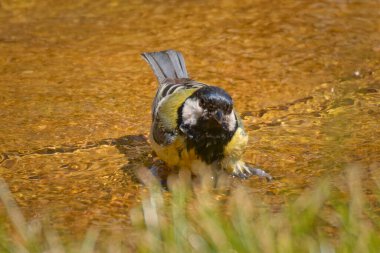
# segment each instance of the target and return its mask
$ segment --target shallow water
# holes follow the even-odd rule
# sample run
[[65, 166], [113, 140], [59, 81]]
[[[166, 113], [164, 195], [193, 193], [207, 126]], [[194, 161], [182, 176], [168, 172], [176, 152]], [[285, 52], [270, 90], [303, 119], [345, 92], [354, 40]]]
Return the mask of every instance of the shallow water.
[[[137, 181], [131, 169], [144, 166], [151, 158], [149, 145], [146, 140], [150, 125], [150, 105], [155, 93], [156, 82], [148, 66], [138, 55], [142, 52], [172, 48], [184, 52], [189, 73], [194, 79], [223, 87], [232, 95], [250, 136], [250, 143], [245, 156], [246, 160], [270, 172], [277, 179], [271, 184], [254, 178], [243, 182], [275, 206], [313, 184], [323, 175], [338, 174], [349, 164], [356, 163], [370, 171], [380, 168], [380, 146], [380, 1], [279, 1], [275, 4], [264, 1], [147, 1], [67, 1], [63, 4], [56, 1], [1, 1], [0, 7], [0, 174], [6, 180], [27, 217], [51, 217], [54, 226], [74, 233], [85, 230], [91, 223], [106, 226], [129, 225], [128, 211], [138, 203], [140, 194], [144, 189]], [[365, 175], [368, 188], [373, 184], [369, 175]]]

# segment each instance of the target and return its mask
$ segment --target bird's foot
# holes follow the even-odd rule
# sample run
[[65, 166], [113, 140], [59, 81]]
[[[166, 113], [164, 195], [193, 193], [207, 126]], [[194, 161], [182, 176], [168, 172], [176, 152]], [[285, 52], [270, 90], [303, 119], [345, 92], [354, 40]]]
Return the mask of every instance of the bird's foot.
[[238, 177], [244, 179], [246, 179], [254, 175], [264, 178], [268, 181], [272, 181], [273, 179], [273, 177], [268, 173], [261, 169], [257, 168], [255, 168], [245, 163], [238, 163], [233, 172], [232, 171], [233, 176]]

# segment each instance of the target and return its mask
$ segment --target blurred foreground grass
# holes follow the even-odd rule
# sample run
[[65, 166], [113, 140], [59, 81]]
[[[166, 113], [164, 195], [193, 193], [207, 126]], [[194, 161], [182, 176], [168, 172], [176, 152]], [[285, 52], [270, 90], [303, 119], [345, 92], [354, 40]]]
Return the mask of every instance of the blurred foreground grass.
[[0, 198], [5, 211], [0, 222], [0, 252], [174, 252], [380, 252], [380, 219], [379, 215], [380, 205], [380, 180], [375, 176], [378, 172], [370, 173], [377, 185], [376, 194], [377, 199], [369, 201], [363, 191], [361, 184], [362, 169], [358, 166], [353, 165], [346, 168], [340, 183], [333, 179], [325, 179], [312, 189], [306, 191], [294, 200], [290, 200], [278, 211], [266, 205], [246, 187], [242, 186], [232, 188], [224, 186], [215, 188], [209, 174], [194, 181], [188, 172], [180, 171], [178, 175], [169, 177], [168, 184], [170, 191], [164, 191], [159, 183], [148, 173], [140, 173], [140, 177], [146, 185], [148, 190], [140, 205], [131, 211], [132, 229], [121, 235], [106, 235], [95, 228], [90, 228], [83, 240], [63, 242], [57, 233], [42, 221], [26, 221], [3, 180], [0, 181]]

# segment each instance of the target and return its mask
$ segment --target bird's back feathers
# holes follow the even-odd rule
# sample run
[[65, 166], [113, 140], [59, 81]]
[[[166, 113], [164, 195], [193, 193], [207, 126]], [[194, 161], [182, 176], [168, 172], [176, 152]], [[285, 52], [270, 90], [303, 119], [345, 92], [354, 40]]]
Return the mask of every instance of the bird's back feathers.
[[154, 117], [152, 127], [152, 132], [151, 132], [153, 139], [157, 144], [165, 146], [166, 145], [171, 144], [174, 139], [178, 133], [177, 130], [178, 113], [178, 109], [184, 102], [196, 89], [183, 89], [177, 92], [176, 92], [163, 101], [157, 110], [157, 115]]

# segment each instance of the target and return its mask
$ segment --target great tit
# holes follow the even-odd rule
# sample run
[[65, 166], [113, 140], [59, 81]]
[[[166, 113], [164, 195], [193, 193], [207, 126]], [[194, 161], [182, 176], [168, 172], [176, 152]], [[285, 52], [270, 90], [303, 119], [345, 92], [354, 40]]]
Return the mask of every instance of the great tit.
[[180, 52], [172, 50], [157, 52], [143, 53], [142, 57], [148, 62], [159, 82], [159, 86], [152, 107], [152, 124], [150, 136], [150, 141], [153, 149], [159, 158], [165, 162], [169, 168], [185, 168], [194, 169], [194, 167], [201, 168], [208, 165], [212, 168], [220, 168], [241, 178], [246, 178], [252, 175], [257, 175], [269, 179], [273, 178], [263, 170], [251, 167], [242, 160], [242, 156], [248, 141], [248, 137], [244, 130], [242, 122], [234, 108], [233, 100], [227, 92], [220, 88], [195, 81], [189, 78], [186, 68], [184, 58]]

